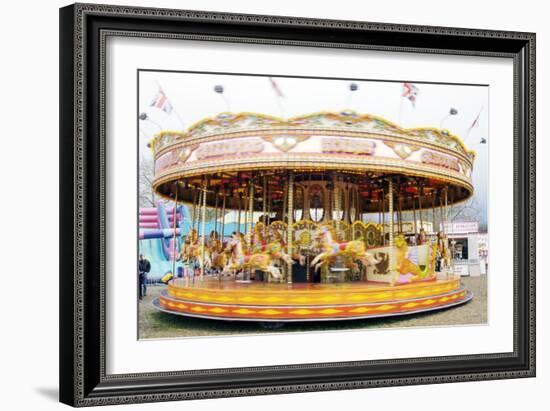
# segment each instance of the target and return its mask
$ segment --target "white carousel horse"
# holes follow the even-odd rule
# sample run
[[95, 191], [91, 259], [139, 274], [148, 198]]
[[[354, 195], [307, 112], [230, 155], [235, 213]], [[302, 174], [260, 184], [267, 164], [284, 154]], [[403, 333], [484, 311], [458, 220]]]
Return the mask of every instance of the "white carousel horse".
[[311, 262], [316, 272], [323, 264], [328, 264], [331, 259], [338, 256], [342, 256], [352, 261], [357, 260], [361, 261], [365, 266], [372, 265], [379, 263], [380, 261], [375, 258], [374, 255], [366, 251], [365, 245], [362, 241], [358, 240], [339, 242], [334, 239], [331, 231], [328, 227], [324, 226], [319, 228], [316, 234], [316, 238], [320, 240], [322, 252], [315, 257]]

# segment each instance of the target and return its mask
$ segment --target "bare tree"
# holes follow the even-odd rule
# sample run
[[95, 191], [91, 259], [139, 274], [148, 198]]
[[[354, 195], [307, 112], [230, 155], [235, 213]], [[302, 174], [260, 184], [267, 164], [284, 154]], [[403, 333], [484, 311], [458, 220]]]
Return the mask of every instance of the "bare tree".
[[[480, 231], [485, 231], [487, 227], [482, 207], [478, 200], [475, 196], [466, 201], [455, 205], [448, 205], [448, 222], [467, 221], [478, 221]], [[434, 207], [436, 208], [424, 209], [422, 212], [422, 219], [423, 221], [432, 223], [434, 231], [438, 232], [442, 224], [445, 220], [446, 213], [444, 207]], [[403, 213], [403, 221], [413, 221], [413, 212], [407, 211]], [[417, 221], [420, 219], [420, 213], [417, 209], [416, 214]]]
[[472, 221], [477, 221], [481, 223], [481, 218], [483, 214], [483, 211], [479, 202], [476, 198], [477, 197], [473, 197], [468, 200], [462, 203], [449, 207], [449, 221], [457, 221], [461, 220]]
[[[447, 215], [447, 222], [450, 223], [460, 221], [477, 221], [479, 224], [479, 229], [483, 231], [486, 229], [486, 223], [483, 218], [483, 209], [477, 198], [475, 196], [468, 199], [468, 200], [458, 204], [448, 206]], [[434, 225], [434, 230], [438, 231], [442, 224], [445, 220], [446, 214], [444, 207], [437, 207], [428, 213], [428, 221], [433, 221]]]
[[147, 158], [142, 156], [140, 159], [139, 168], [139, 207], [155, 207], [157, 198], [152, 188], [152, 183], [154, 179], [154, 163], [151, 158]]

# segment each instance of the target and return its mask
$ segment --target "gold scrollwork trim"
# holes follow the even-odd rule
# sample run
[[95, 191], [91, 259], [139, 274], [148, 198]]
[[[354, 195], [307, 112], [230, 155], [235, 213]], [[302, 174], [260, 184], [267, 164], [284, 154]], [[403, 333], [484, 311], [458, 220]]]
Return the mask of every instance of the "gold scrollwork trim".
[[[298, 134], [307, 129], [314, 133], [325, 132], [353, 132], [363, 136], [370, 135], [404, 139], [407, 142], [413, 141], [422, 145], [433, 145], [439, 148], [446, 149], [454, 153], [459, 153], [471, 163], [475, 157], [475, 152], [468, 149], [460, 138], [446, 130], [430, 127], [403, 128], [396, 124], [380, 116], [350, 112], [346, 113], [339, 113], [323, 111], [285, 119], [258, 113], [245, 112], [241, 113], [222, 113], [218, 116], [203, 119], [190, 126], [186, 132], [164, 131], [155, 135], [150, 145], [154, 153], [158, 154], [157, 145], [164, 135], [170, 134], [178, 137], [176, 141], [170, 142], [160, 149], [163, 149], [179, 142], [199, 139], [205, 141], [211, 137], [226, 139], [233, 135], [245, 132], [252, 133], [264, 132], [271, 133], [284, 130]], [[338, 121], [342, 124], [311, 124], [307, 122], [321, 118]], [[246, 127], [236, 128], [237, 124], [248, 119], [261, 119], [259, 123]], [[357, 130], [352, 129], [356, 124], [372, 122], [374, 125], [373, 129]], [[223, 123], [224, 128], [211, 131], [201, 131], [200, 129], [210, 125], [221, 127]], [[443, 141], [447, 141], [456, 145], [455, 150]], [[429, 140], [428, 134], [432, 136], [432, 141]]]

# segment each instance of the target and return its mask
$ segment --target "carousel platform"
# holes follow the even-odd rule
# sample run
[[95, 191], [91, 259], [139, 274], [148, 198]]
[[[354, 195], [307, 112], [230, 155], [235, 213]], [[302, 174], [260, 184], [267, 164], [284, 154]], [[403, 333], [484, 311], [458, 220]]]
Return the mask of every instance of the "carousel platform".
[[201, 282], [197, 279], [193, 282], [180, 279], [173, 280], [153, 303], [158, 310], [172, 314], [211, 319], [236, 321], [283, 322], [349, 320], [411, 314], [446, 308], [467, 302], [474, 296], [460, 283], [460, 279], [439, 280], [394, 286], [366, 282], [307, 284], [302, 283], [286, 284], [265, 283], [257, 281], [245, 283], [206, 277]]

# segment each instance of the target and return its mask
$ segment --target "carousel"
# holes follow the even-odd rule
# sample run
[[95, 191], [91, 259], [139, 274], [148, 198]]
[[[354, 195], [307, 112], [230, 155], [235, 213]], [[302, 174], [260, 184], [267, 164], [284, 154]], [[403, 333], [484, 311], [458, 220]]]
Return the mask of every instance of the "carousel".
[[[467, 302], [473, 297], [453, 272], [446, 232], [427, 234], [424, 222], [447, 221], [448, 208], [473, 195], [471, 176], [475, 154], [467, 149], [459, 138], [444, 130], [429, 128], [404, 129], [378, 116], [345, 111], [339, 113], [325, 112], [284, 119], [256, 113], [222, 113], [194, 124], [185, 132], [164, 131], [149, 142], [155, 161], [154, 191], [159, 195], [191, 210], [190, 228], [184, 236], [180, 253], [174, 254], [182, 268], [154, 303], [156, 308], [167, 313], [211, 319], [284, 322], [294, 321], [343, 320], [409, 314], [445, 308]], [[236, 216], [238, 229], [228, 232], [226, 219], [228, 215]], [[412, 221], [404, 221], [404, 215], [412, 216]]]

